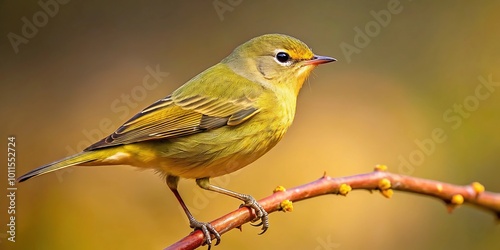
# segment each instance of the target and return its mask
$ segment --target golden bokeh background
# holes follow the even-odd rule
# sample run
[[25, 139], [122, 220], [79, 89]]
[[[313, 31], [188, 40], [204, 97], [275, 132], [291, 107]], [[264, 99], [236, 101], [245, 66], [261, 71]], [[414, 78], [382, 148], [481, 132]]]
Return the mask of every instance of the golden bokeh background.
[[[70, 1], [51, 9], [53, 16], [44, 20], [37, 0], [0, 2], [0, 80], [2, 152], [7, 152], [7, 136], [16, 136], [17, 175], [82, 149], [115, 129], [134, 114], [156, 100], [165, 96], [198, 73], [221, 60], [242, 42], [264, 33], [285, 33], [303, 40], [318, 54], [336, 57], [339, 62], [320, 66], [303, 87], [294, 124], [281, 143], [254, 164], [231, 175], [215, 179], [213, 183], [260, 198], [267, 196], [278, 185], [292, 187], [315, 180], [325, 172], [334, 177], [370, 172], [377, 163], [387, 164], [393, 172], [459, 184], [480, 181], [488, 190], [500, 192], [500, 61], [499, 2], [447, 1], [228, 1]], [[0, 249], [162, 249], [191, 232], [179, 205], [162, 180], [151, 171], [139, 171], [130, 167], [113, 166], [88, 168], [80, 167], [43, 176], [18, 185], [16, 200], [16, 243], [7, 242], [7, 199], [3, 194], [0, 206]], [[223, 235], [219, 249], [500, 249], [500, 229], [491, 214], [469, 206], [460, 207], [449, 216], [442, 201], [421, 196], [398, 192], [389, 200], [376, 193], [357, 191], [346, 196], [324, 196], [294, 204], [294, 213], [271, 213], [268, 233], [258, 236], [259, 229], [245, 225], [242, 232], [235, 230]], [[238, 207], [239, 203], [233, 199], [200, 191], [192, 181], [181, 181], [180, 192], [199, 220], [212, 220]], [[17, 54], [9, 39], [9, 34], [22, 35], [24, 17], [41, 25], [28, 41], [17, 45]], [[430, 147], [434, 129], [442, 129], [447, 139]], [[156, 67], [165, 74], [150, 79], [144, 86], [143, 79]], [[2, 187], [7, 188], [6, 159], [2, 161]], [[487, 88], [478, 78], [494, 81]], [[423, 143], [426, 148], [421, 149], [416, 141]], [[412, 166], [402, 166], [407, 159]]]

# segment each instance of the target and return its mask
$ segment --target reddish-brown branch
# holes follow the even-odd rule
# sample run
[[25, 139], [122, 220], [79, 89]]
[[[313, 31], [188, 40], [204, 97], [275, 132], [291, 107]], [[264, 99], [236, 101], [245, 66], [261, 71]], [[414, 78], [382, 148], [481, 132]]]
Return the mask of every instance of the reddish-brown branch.
[[[395, 174], [383, 171], [376, 171], [369, 173], [346, 177], [334, 178], [325, 176], [315, 181], [296, 187], [281, 192], [277, 192], [259, 201], [263, 208], [269, 213], [280, 210], [281, 202], [287, 200], [294, 202], [327, 194], [338, 194], [342, 193], [339, 189], [342, 184], [348, 184], [352, 189], [377, 190], [396, 190], [420, 194], [437, 198], [442, 200], [449, 204], [450, 210], [460, 204], [461, 197], [464, 203], [468, 203], [492, 212], [500, 219], [500, 194], [484, 191], [472, 185], [461, 186], [430, 180]], [[230, 230], [241, 226], [246, 223], [251, 221], [255, 216], [249, 208], [242, 207], [211, 222], [213, 226], [221, 235]], [[173, 249], [194, 249], [202, 245], [203, 241], [203, 234], [198, 229], [176, 243], [166, 248], [166, 250]], [[380, 183], [390, 181], [390, 188], [384, 186]], [[453, 199], [460, 195], [459, 199]]]

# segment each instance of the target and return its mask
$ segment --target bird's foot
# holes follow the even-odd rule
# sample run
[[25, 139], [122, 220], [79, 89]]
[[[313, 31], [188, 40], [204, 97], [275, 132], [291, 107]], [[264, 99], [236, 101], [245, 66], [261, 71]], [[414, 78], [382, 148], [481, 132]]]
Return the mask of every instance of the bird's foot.
[[219, 244], [221, 240], [221, 236], [220, 235], [210, 223], [204, 222], [200, 222], [194, 219], [193, 219], [191, 220], [190, 221], [190, 227], [194, 229], [195, 230], [199, 229], [204, 235], [204, 244], [208, 244], [208, 249], [210, 250], [212, 243], [212, 239], [211, 234], [213, 234], [216, 241], [215, 246]]
[[245, 199], [244, 202], [246, 202], [240, 206], [250, 207], [255, 211], [256, 217], [252, 222], [256, 222], [260, 220], [260, 222], [256, 224], [250, 224], [253, 226], [262, 226], [262, 232], [258, 235], [265, 233], [269, 227], [269, 223], [268, 214], [265, 210], [253, 197], [248, 195]]

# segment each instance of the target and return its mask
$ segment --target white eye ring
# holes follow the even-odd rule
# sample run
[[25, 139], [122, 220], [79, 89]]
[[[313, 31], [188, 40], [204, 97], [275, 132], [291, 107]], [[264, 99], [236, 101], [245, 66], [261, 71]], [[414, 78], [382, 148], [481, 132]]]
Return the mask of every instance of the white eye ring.
[[283, 66], [289, 66], [292, 64], [292, 60], [289, 54], [286, 52], [279, 50], [281, 51], [276, 51], [276, 54], [274, 58], [277, 63]]

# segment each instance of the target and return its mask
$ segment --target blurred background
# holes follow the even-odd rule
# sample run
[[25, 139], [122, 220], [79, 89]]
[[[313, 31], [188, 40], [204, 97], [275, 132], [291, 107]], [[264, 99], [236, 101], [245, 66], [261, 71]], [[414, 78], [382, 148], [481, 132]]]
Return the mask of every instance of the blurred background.
[[[338, 62], [318, 67], [302, 89], [294, 124], [280, 144], [255, 163], [233, 174], [215, 179], [213, 183], [260, 198], [268, 196], [277, 185], [292, 187], [318, 179], [325, 173], [337, 177], [368, 172], [377, 164], [386, 164], [392, 172], [464, 185], [478, 180], [490, 191], [500, 192], [500, 112], [500, 63], [499, 2], [441, 1], [244, 1], [123, 1], [119, 2], [29, 0], [0, 2], [0, 83], [2, 152], [7, 152], [7, 136], [16, 136], [17, 175], [77, 152], [113, 131], [134, 114], [158, 99], [165, 96], [201, 71], [218, 62], [240, 44], [258, 35], [269, 33], [284, 33], [301, 39], [318, 54], [336, 57]], [[8, 207], [6, 195], [0, 201], [0, 249], [162, 249], [188, 234], [191, 230], [177, 202], [163, 181], [151, 171], [138, 171], [130, 166], [80, 167], [46, 175], [18, 185], [16, 200], [16, 244], [7, 240]], [[375, 192], [355, 191], [344, 197], [330, 195], [295, 203], [293, 213], [271, 213], [269, 232], [259, 236], [260, 229], [245, 225], [242, 232], [235, 230], [223, 235], [219, 249], [500, 249], [500, 228], [490, 213], [464, 205], [449, 215], [441, 201], [397, 191], [391, 200]], [[185, 180], [180, 183], [180, 192], [198, 220], [209, 221], [237, 208], [240, 204], [233, 199], [200, 191], [193, 181]], [[2, 167], [2, 187], [7, 188], [7, 169]], [[445, 140], [432, 139], [435, 129], [443, 132]]]

